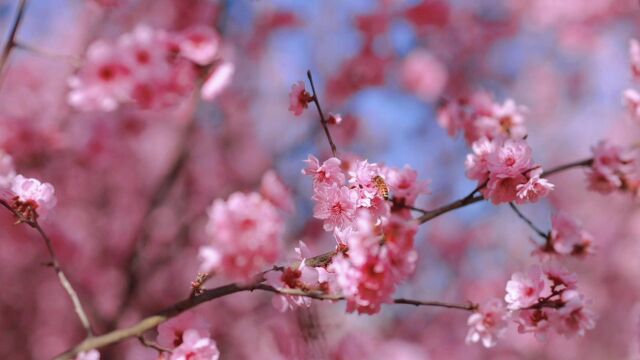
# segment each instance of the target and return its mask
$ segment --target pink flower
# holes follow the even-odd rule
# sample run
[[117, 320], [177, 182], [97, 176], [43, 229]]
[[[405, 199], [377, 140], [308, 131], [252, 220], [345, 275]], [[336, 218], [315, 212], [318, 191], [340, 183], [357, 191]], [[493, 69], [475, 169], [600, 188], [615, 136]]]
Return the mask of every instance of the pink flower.
[[499, 145], [495, 151], [491, 153], [488, 157], [487, 165], [492, 177], [503, 178], [512, 178], [520, 176], [524, 173], [532, 168], [531, 147], [523, 140], [514, 140], [508, 139]]
[[372, 199], [378, 195], [378, 188], [374, 181], [375, 177], [380, 175], [381, 171], [380, 166], [374, 163], [370, 163], [366, 160], [360, 160], [355, 162], [349, 172], [349, 183], [352, 189], [358, 192], [358, 206], [363, 207], [370, 207], [372, 204]]
[[508, 309], [513, 310], [524, 309], [537, 303], [540, 296], [545, 287], [545, 280], [541, 268], [538, 266], [533, 266], [528, 270], [526, 274], [518, 272], [513, 274], [511, 278], [507, 283], [505, 300], [508, 304]]
[[201, 259], [201, 272], [208, 272], [213, 270], [233, 280], [244, 282], [250, 282], [257, 273], [273, 263], [278, 259], [282, 245], [282, 236], [284, 229], [284, 221], [274, 206], [258, 193], [251, 193], [247, 194], [236, 192], [231, 195], [227, 201], [216, 199], [208, 212], [209, 220], [206, 230], [212, 240], [211, 244], [200, 248], [199, 254]]
[[489, 348], [495, 346], [497, 338], [502, 336], [506, 330], [509, 316], [502, 301], [494, 298], [488, 301], [476, 312], [469, 316], [466, 324], [470, 327], [465, 340], [467, 344], [480, 342], [481, 340], [484, 347]]
[[634, 89], [626, 89], [623, 94], [623, 103], [627, 109], [630, 116], [634, 121], [640, 121], [640, 93]]
[[355, 217], [357, 201], [358, 201], [358, 193], [345, 186], [340, 186], [333, 184], [331, 185], [323, 185], [316, 187], [312, 199], [317, 202], [314, 208], [314, 217], [318, 219], [324, 220], [324, 228], [327, 232], [336, 229], [342, 229], [350, 226]]
[[170, 348], [178, 347], [184, 343], [184, 334], [189, 330], [197, 333], [201, 337], [206, 337], [210, 336], [208, 323], [204, 320], [202, 316], [193, 311], [187, 311], [159, 325], [158, 330], [157, 342], [161, 345]]
[[515, 177], [509, 177], [503, 178], [491, 176], [485, 188], [481, 190], [482, 195], [494, 204], [505, 203], [518, 200], [517, 194], [518, 192], [517, 187], [527, 182], [527, 178], [523, 175], [518, 175]]
[[183, 343], [172, 351], [170, 360], [219, 360], [220, 353], [215, 342], [211, 339], [207, 337], [202, 337], [196, 330], [190, 329], [183, 334]]
[[263, 176], [261, 182], [260, 191], [264, 198], [270, 201], [273, 205], [282, 210], [289, 213], [292, 213], [294, 209], [294, 205], [292, 195], [290, 191], [278, 176], [274, 170], [268, 170]]
[[592, 245], [593, 239], [591, 235], [583, 229], [578, 221], [563, 213], [559, 213], [551, 217], [552, 227], [551, 235], [549, 240], [552, 247], [555, 252], [562, 255], [570, 255], [583, 256], [587, 254], [593, 253]]
[[640, 42], [635, 39], [631, 39], [629, 47], [629, 54], [631, 66], [632, 74], [636, 80], [640, 79]]
[[337, 125], [341, 124], [343, 120], [342, 115], [338, 114], [329, 113], [328, 117], [327, 118], [327, 123], [335, 125]]
[[564, 335], [569, 338], [576, 335], [583, 336], [587, 330], [592, 330], [595, 326], [596, 319], [594, 314], [584, 306], [584, 298], [577, 290], [567, 290], [562, 293], [561, 300], [564, 304], [557, 312], [558, 317], [555, 319], [554, 326], [557, 332]]
[[422, 194], [429, 194], [429, 188], [428, 190], [429, 181], [417, 179], [418, 175], [416, 171], [407, 165], [401, 169], [387, 168], [383, 169], [384, 178], [394, 199], [400, 201], [406, 205], [414, 205], [417, 197]]
[[220, 43], [219, 35], [212, 28], [202, 25], [197, 25], [189, 28], [181, 33], [179, 39], [179, 49], [180, 55], [199, 65], [203, 66], [212, 63], [216, 56], [217, 55]]
[[308, 107], [308, 103], [312, 101], [313, 97], [306, 91], [304, 81], [300, 81], [293, 84], [290, 92], [289, 97], [290, 102], [289, 111], [293, 112], [295, 116], [301, 115], [304, 110]]
[[538, 340], [546, 340], [547, 332], [551, 326], [551, 322], [555, 315], [555, 309], [544, 308], [542, 309], [528, 309], [518, 310], [516, 313], [515, 321], [518, 325], [518, 333], [533, 333]]
[[621, 147], [602, 141], [592, 148], [593, 155], [593, 163], [591, 167], [587, 172], [589, 184], [589, 189], [606, 194], [618, 189], [635, 191], [636, 184], [639, 178], [637, 163], [630, 152], [626, 151]]
[[425, 101], [431, 101], [437, 98], [441, 94], [445, 87], [448, 79], [448, 73], [445, 65], [426, 50], [415, 50], [407, 56], [402, 65], [402, 80], [405, 87], [414, 93], [421, 99]]
[[94, 110], [113, 111], [118, 107], [120, 102], [130, 99], [130, 93], [133, 87], [133, 78], [131, 70], [126, 63], [124, 57], [108, 43], [101, 41], [95, 41], [88, 49], [85, 64], [78, 75], [71, 78], [68, 83], [72, 89], [68, 96], [69, 105], [85, 110]]
[[2, 150], [0, 150], [0, 190], [10, 188], [16, 176], [16, 173], [13, 162], [13, 158]]
[[538, 168], [530, 173], [530, 177], [526, 184], [516, 185], [517, 195], [516, 203], [532, 202], [532, 203], [537, 201], [541, 198], [545, 197], [554, 189], [554, 185], [544, 178], [540, 178], [540, 174], [542, 173], [542, 169]]
[[50, 183], [41, 183], [39, 180], [31, 178], [26, 178], [21, 175], [17, 175], [14, 179], [11, 186], [11, 190], [17, 198], [18, 206], [23, 205], [28, 205], [32, 210], [37, 211], [38, 215], [43, 216], [54, 207], [57, 201], [55, 195], [55, 189]]
[[201, 89], [201, 96], [203, 100], [211, 101], [218, 97], [229, 85], [235, 71], [235, 67], [234, 64], [228, 61], [224, 61], [214, 66], [211, 72], [204, 83]]
[[472, 150], [473, 154], [468, 154], [465, 162], [466, 174], [468, 178], [476, 180], [480, 183], [485, 182], [489, 177], [488, 157], [496, 151], [496, 144], [486, 138], [482, 138], [472, 144]]
[[100, 360], [100, 353], [96, 350], [94, 349], [87, 352], [83, 352], [79, 353], [75, 359], [76, 360]]
[[336, 184], [337, 185], [343, 185], [345, 181], [345, 175], [341, 168], [341, 160], [334, 157], [328, 159], [320, 165], [319, 160], [312, 155], [309, 155], [307, 160], [304, 161], [309, 165], [301, 171], [304, 175], [313, 176], [314, 187], [321, 184], [326, 185]]

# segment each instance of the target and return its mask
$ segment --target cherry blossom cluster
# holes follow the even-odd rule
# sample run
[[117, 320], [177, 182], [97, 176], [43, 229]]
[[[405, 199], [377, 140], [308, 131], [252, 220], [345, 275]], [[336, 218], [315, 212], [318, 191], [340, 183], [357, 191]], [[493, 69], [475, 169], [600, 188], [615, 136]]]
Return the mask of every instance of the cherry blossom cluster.
[[636, 196], [640, 195], [640, 170], [638, 162], [638, 150], [632, 148], [628, 149], [602, 141], [592, 148], [593, 156], [593, 161], [591, 166], [587, 171], [587, 176], [589, 185], [589, 189], [605, 194], [611, 193], [617, 190], [629, 192]]
[[[229, 279], [242, 282], [251, 282], [257, 274], [273, 264], [279, 259], [283, 242], [282, 237], [284, 230], [284, 219], [279, 207], [291, 210], [290, 197], [285, 187], [272, 172], [268, 172], [263, 179], [262, 193], [255, 192], [249, 193], [238, 192], [231, 194], [227, 200], [216, 199], [208, 210], [209, 219], [205, 230], [212, 241], [208, 244], [200, 247], [199, 254], [201, 262], [200, 272], [215, 272]], [[280, 199], [275, 203], [268, 199]]]
[[84, 62], [77, 73], [68, 80], [71, 90], [68, 96], [68, 103], [81, 110], [93, 110], [112, 111], [125, 104], [135, 103], [139, 108], [154, 109], [175, 105], [195, 88], [200, 77], [207, 76], [200, 93], [202, 98], [208, 100], [214, 99], [229, 82], [233, 71], [233, 64], [221, 58], [221, 37], [212, 29], [203, 25], [193, 26], [181, 32], [169, 32], [139, 25], [132, 32], [123, 34], [114, 42], [103, 40], [97, 40], [89, 46]]
[[[623, 102], [625, 105], [631, 118], [636, 121], [640, 121], [640, 93], [639, 91], [630, 87], [623, 92]], [[633, 80], [640, 81], [640, 42], [633, 38], [630, 42], [629, 48], [630, 66]]]
[[[337, 243], [336, 254], [330, 263], [310, 269], [305, 260], [303, 246], [298, 251], [303, 260], [297, 268], [284, 270], [281, 280], [286, 287], [301, 289], [306, 291], [339, 292], [347, 298], [347, 311], [372, 314], [378, 312], [381, 304], [389, 302], [397, 284], [403, 281], [413, 272], [417, 255], [413, 247], [413, 239], [417, 230], [415, 223], [408, 221], [411, 217], [405, 206], [412, 206], [419, 195], [428, 192], [426, 181], [418, 181], [416, 171], [408, 167], [401, 169], [390, 168], [363, 160], [344, 162], [334, 157], [322, 162], [310, 155], [303, 173], [313, 178], [314, 217], [324, 221], [324, 229], [333, 233]], [[301, 304], [302, 300], [294, 298], [289, 300], [288, 304], [294, 303]], [[393, 196], [392, 205], [387, 201]]]
[[541, 166], [533, 163], [531, 147], [522, 139], [513, 139], [501, 137], [495, 139], [481, 138], [472, 144], [473, 153], [468, 155], [465, 164], [467, 177], [477, 181], [479, 190], [485, 198], [496, 204], [511, 202], [522, 203], [535, 202], [547, 195], [555, 186], [541, 176], [543, 172]]
[[438, 122], [452, 137], [462, 132], [466, 141], [470, 145], [483, 138], [491, 140], [501, 138], [523, 139], [526, 135], [527, 131], [524, 125], [527, 109], [523, 106], [516, 104], [514, 100], [508, 99], [501, 103], [495, 102], [492, 96], [485, 92], [477, 92], [466, 98], [462, 98], [454, 100], [443, 100], [438, 110]]
[[548, 259], [550, 255], [583, 257], [594, 253], [593, 241], [593, 237], [588, 231], [584, 230], [580, 222], [567, 214], [562, 212], [553, 215], [551, 219], [552, 229], [547, 235], [545, 243], [534, 251], [534, 255], [540, 255], [544, 259]]
[[34, 178], [27, 178], [20, 174], [17, 174], [13, 164], [13, 160], [11, 156], [4, 152], [0, 152], [0, 188], [1, 198], [9, 203], [12, 208], [24, 221], [33, 222], [40, 216], [44, 216], [56, 205], [55, 189], [50, 183], [43, 183]]
[[518, 326], [518, 333], [533, 333], [539, 340], [547, 339], [550, 329], [569, 338], [576, 335], [583, 336], [586, 331], [594, 328], [596, 319], [583, 295], [577, 290], [577, 279], [576, 275], [557, 265], [548, 264], [543, 267], [536, 265], [531, 267], [525, 272], [514, 273], [506, 286], [505, 304], [498, 299], [492, 299], [482, 306], [468, 318], [469, 331], [466, 339], [467, 343], [481, 342], [486, 347], [493, 347], [496, 343], [496, 339], [503, 335], [510, 320], [514, 321]]
[[188, 360], [192, 359], [215, 360], [219, 359], [220, 354], [215, 341], [210, 338], [209, 326], [204, 319], [193, 312], [186, 312], [158, 326], [157, 344], [171, 350], [170, 356], [159, 358], [165, 360]]

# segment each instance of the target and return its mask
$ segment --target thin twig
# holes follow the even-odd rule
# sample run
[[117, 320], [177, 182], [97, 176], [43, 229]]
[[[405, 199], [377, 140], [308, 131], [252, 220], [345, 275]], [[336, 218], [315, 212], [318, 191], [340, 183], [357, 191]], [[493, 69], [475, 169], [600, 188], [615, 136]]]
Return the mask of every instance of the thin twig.
[[593, 158], [583, 160], [574, 162], [558, 166], [549, 170], [545, 171], [541, 176], [542, 177], [546, 177], [568, 169], [579, 167], [587, 167], [592, 165], [593, 163]]
[[315, 87], [311, 72], [309, 69], [307, 72], [307, 76], [310, 82], [313, 95], [312, 99], [318, 111], [320, 117], [320, 121], [332, 151], [333, 157], [337, 157], [337, 148], [331, 136], [326, 119], [322, 110]]
[[168, 348], [164, 347], [153, 341], [149, 340], [144, 337], [144, 335], [141, 335], [137, 337], [143, 346], [156, 350], [161, 353], [165, 352], [168, 353], [172, 353], [172, 350]]
[[52, 53], [46, 50], [37, 48], [30, 45], [15, 41], [13, 46], [17, 49], [20, 49], [29, 52], [45, 57], [54, 59], [58, 59], [70, 63], [74, 67], [79, 67], [81, 64], [81, 59], [75, 56], [71, 55]]
[[517, 214], [517, 216], [521, 219], [535, 232], [540, 236], [546, 240], [548, 240], [549, 236], [549, 233], [545, 233], [539, 228], [529, 219], [517, 208], [513, 202], [510, 202], [509, 205], [513, 211]]
[[431, 210], [416, 219], [419, 225], [427, 222], [437, 217], [453, 210], [467, 206], [483, 200], [485, 198], [481, 195], [474, 196], [465, 196], [465, 197], [442, 206], [433, 210]]
[[16, 40], [17, 32], [22, 21], [24, 15], [27, 2], [26, 0], [20, 0], [19, 3], [15, 19], [9, 31], [9, 35], [7, 40], [0, 55], [0, 75], [1, 75], [7, 60], [11, 51], [16, 44]]

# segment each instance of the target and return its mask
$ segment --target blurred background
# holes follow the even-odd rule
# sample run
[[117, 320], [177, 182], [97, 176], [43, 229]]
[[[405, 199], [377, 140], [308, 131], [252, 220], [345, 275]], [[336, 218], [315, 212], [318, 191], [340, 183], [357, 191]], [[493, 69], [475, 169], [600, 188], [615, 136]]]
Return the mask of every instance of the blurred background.
[[[632, 85], [628, 53], [629, 39], [640, 36], [639, 5], [636, 0], [425, 0], [279, 1], [147, 0], [28, 0], [12, 51], [0, 74], [0, 148], [13, 156], [18, 172], [54, 184], [59, 204], [43, 223], [51, 236], [63, 266], [85, 304], [98, 333], [132, 323], [187, 296], [197, 270], [197, 247], [205, 242], [206, 209], [215, 198], [225, 198], [235, 191], [255, 191], [264, 172], [274, 168], [295, 195], [296, 212], [287, 219], [287, 260], [295, 257], [293, 249], [301, 239], [317, 254], [333, 249], [334, 240], [312, 216], [311, 181], [299, 173], [309, 153], [323, 159], [331, 155], [314, 110], [295, 118], [287, 109], [290, 86], [312, 70], [324, 111], [342, 114], [344, 121], [331, 129], [340, 152], [395, 166], [412, 165], [423, 179], [430, 179], [432, 194], [418, 199], [419, 206], [430, 209], [467, 194], [477, 185], [464, 177], [464, 159], [469, 150], [462, 137], [450, 138], [435, 119], [439, 102], [487, 90], [499, 102], [510, 98], [527, 107], [526, 126], [535, 161], [547, 168], [589, 157], [591, 147], [604, 138], [623, 145], [637, 143], [640, 126], [627, 118], [621, 93]], [[512, 359], [640, 359], [640, 208], [629, 194], [602, 195], [587, 191], [584, 170], [576, 169], [552, 177], [556, 190], [545, 201], [520, 208], [542, 228], [549, 229], [550, 215], [562, 209], [578, 218], [595, 237], [596, 255], [567, 262], [599, 317], [596, 328], [580, 338], [568, 339], [556, 336], [542, 343], [529, 334], [519, 335], [514, 326], [492, 350], [464, 343], [467, 313], [443, 309], [387, 306], [376, 316], [345, 314], [343, 303], [314, 303], [313, 307], [281, 314], [271, 306], [271, 294], [237, 294], [202, 305], [195, 311], [209, 322], [223, 359]], [[87, 49], [97, 39], [111, 41], [141, 25], [176, 32], [201, 23], [221, 33], [224, 57], [236, 65], [232, 82], [213, 103], [187, 97], [169, 107], [145, 109], [129, 104], [111, 112], [78, 110], [67, 104], [68, 80], [81, 65]], [[481, 203], [448, 214], [422, 226], [415, 242], [420, 255], [415, 276], [397, 292], [398, 297], [477, 302], [504, 295], [504, 286], [512, 273], [538, 261], [531, 256], [533, 233], [507, 207]], [[8, 211], [0, 220], [0, 359], [48, 359], [82, 340], [83, 332], [52, 270], [42, 265], [48, 258], [43, 244], [27, 226], [16, 226]], [[130, 340], [101, 351], [103, 359], [156, 359], [158, 353]], [[6, 42], [19, 5], [18, 0], [0, 0], [0, 45]], [[225, 283], [214, 277], [207, 286]]]

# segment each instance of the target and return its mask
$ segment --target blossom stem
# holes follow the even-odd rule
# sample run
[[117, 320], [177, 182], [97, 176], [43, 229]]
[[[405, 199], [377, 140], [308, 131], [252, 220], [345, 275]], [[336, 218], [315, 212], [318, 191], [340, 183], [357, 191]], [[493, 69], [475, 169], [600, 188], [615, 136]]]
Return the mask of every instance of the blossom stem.
[[546, 177], [563, 171], [569, 169], [577, 167], [586, 167], [591, 166], [593, 162], [593, 158], [573, 162], [558, 166], [549, 170], [545, 171], [541, 176], [542, 177]]
[[549, 239], [549, 233], [546, 233], [539, 228], [528, 218], [517, 208], [513, 202], [510, 202], [509, 205], [513, 211], [517, 214], [517, 216], [521, 219], [535, 232], [544, 239], [547, 240]]
[[0, 54], [0, 75], [1, 75], [5, 64], [8, 59], [10, 53], [16, 44], [16, 36], [24, 15], [27, 3], [27, 0], [20, 0], [19, 2], [17, 11], [15, 19], [9, 30], [9, 34], [6, 42]]
[[320, 121], [332, 151], [333, 157], [337, 157], [337, 148], [331, 136], [326, 119], [322, 110], [315, 87], [311, 72], [309, 69], [307, 72], [307, 76], [309, 80], [311, 86], [312, 92], [312, 99], [318, 111], [320, 117]]

